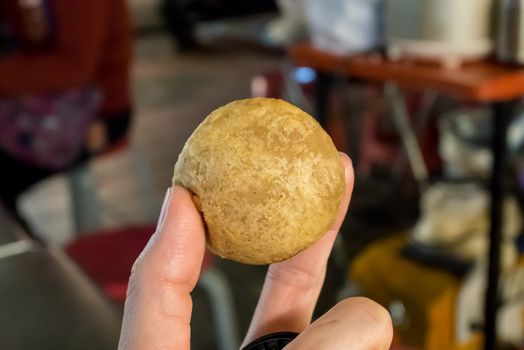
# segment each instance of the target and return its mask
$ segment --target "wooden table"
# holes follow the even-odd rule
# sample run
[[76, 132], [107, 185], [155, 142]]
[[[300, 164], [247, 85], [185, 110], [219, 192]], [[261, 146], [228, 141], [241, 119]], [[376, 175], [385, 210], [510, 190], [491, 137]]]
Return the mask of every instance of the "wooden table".
[[488, 278], [485, 306], [485, 349], [495, 349], [497, 308], [499, 299], [498, 284], [500, 273], [500, 255], [502, 212], [502, 203], [504, 192], [504, 184], [503, 177], [506, 166], [507, 129], [516, 101], [524, 95], [524, 70], [487, 61], [469, 63], [458, 69], [447, 69], [440, 66], [407, 61], [391, 61], [378, 54], [372, 54], [350, 57], [338, 56], [317, 50], [307, 43], [303, 43], [290, 48], [289, 55], [294, 65], [307, 66], [318, 71], [317, 100], [317, 115], [321, 123], [325, 121], [329, 91], [333, 75], [344, 75], [350, 78], [379, 83], [393, 83], [402, 87], [418, 89], [431, 89], [441, 94], [463, 100], [490, 104], [494, 111], [492, 144], [493, 158], [492, 173], [490, 186], [491, 196], [491, 215]]
[[380, 83], [390, 81], [405, 87], [425, 89], [430, 88], [445, 95], [470, 101], [491, 103], [512, 100], [524, 96], [524, 70], [502, 65], [487, 61], [469, 63], [458, 69], [447, 69], [435, 64], [424, 64], [411, 61], [393, 61], [386, 59], [381, 54], [371, 54], [348, 57], [338, 56], [320, 51], [307, 44], [301, 44], [290, 48], [289, 54], [294, 64], [307, 66], [328, 74], [343, 74], [353, 78], [374, 81]]

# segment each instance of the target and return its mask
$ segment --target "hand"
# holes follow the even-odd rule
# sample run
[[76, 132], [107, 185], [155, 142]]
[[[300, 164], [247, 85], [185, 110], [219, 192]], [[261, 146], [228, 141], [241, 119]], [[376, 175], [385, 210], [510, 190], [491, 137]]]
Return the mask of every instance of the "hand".
[[[190, 194], [181, 187], [176, 187], [166, 195], [157, 230], [133, 267], [124, 313], [119, 349], [124, 350], [141, 349], [169, 350], [173, 349], [190, 350], [190, 323], [192, 304], [190, 293], [194, 288], [198, 280], [205, 249], [205, 234], [200, 215], [193, 205]], [[349, 158], [343, 154], [341, 158], [346, 170], [346, 194], [335, 222], [330, 230], [317, 243], [289, 260], [271, 265], [254, 315], [244, 345], [260, 336], [276, 331], [294, 331], [302, 333], [286, 349], [388, 349], [392, 338], [391, 322], [388, 313], [376, 303], [364, 298], [351, 298], [338, 304], [322, 317], [310, 324], [313, 311], [323, 284], [329, 255], [340, 226], [346, 213], [354, 183], [353, 170]]]
[[106, 125], [101, 120], [94, 120], [89, 126], [85, 138], [85, 148], [89, 154], [96, 154], [101, 152], [105, 150], [109, 145], [109, 138]]

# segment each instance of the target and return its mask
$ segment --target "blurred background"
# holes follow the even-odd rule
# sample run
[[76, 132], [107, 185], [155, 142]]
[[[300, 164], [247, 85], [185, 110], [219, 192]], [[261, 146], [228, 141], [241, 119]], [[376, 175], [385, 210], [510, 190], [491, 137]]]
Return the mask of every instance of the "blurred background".
[[[171, 183], [174, 164], [188, 136], [212, 110], [232, 100], [257, 96], [283, 98], [313, 115], [332, 137], [338, 149], [352, 156], [357, 180], [351, 206], [330, 259], [326, 283], [314, 316], [320, 315], [344, 298], [364, 294], [389, 309], [395, 326], [394, 349], [524, 349], [524, 243], [522, 221], [524, 182], [524, 26], [524, 1], [512, 0], [127, 0], [4, 0], [0, 1], [0, 287], [0, 349], [114, 349], [117, 345], [130, 268], [154, 230], [164, 192]], [[267, 267], [243, 265], [208, 255], [193, 298], [192, 349], [238, 349], [258, 299]]]

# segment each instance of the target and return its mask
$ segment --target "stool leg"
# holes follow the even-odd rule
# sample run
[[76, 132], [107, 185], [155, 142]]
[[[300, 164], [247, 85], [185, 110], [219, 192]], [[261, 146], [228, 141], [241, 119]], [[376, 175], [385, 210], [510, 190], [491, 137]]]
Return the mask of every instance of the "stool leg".
[[238, 350], [240, 344], [237, 329], [237, 322], [233, 304], [233, 300], [231, 291], [224, 275], [218, 270], [214, 268], [209, 268], [201, 275], [198, 283], [199, 287], [203, 288], [209, 297], [213, 311], [213, 315], [215, 323], [215, 329], [220, 350]]
[[[430, 114], [433, 108], [436, 104], [438, 100], [438, 93], [431, 90], [426, 90], [423, 95], [421, 107], [415, 112], [414, 118], [415, 130], [414, 128], [415, 136], [418, 138], [426, 127], [430, 120], [431, 114]], [[398, 156], [393, 166], [393, 173], [400, 174], [406, 163], [405, 152], [401, 152]]]
[[100, 228], [101, 224], [101, 220], [99, 214], [99, 204], [93, 179], [89, 168], [89, 164], [83, 164], [70, 172], [67, 177], [70, 190], [75, 233], [91, 232]]
[[155, 187], [153, 174], [149, 164], [140, 150], [134, 147], [131, 150], [132, 157], [140, 188], [144, 200], [148, 218], [155, 220], [158, 214], [162, 200]]
[[415, 177], [419, 184], [425, 185], [428, 179], [428, 171], [421, 151], [418, 142], [415, 132], [411, 126], [410, 123], [407, 112], [404, 98], [396, 85], [389, 83], [385, 85], [385, 94], [392, 108], [392, 115], [405, 149]]

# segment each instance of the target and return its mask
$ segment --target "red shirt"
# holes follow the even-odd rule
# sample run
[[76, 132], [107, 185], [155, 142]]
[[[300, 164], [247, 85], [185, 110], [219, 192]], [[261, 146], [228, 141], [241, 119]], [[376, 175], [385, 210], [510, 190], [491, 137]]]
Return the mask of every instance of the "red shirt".
[[20, 25], [20, 11], [19, 0], [0, 0], [4, 16], [12, 26], [17, 42], [21, 46], [12, 54], [0, 58], [0, 96], [14, 96], [24, 94], [34, 94], [61, 91], [69, 88], [95, 85], [102, 91], [104, 98], [101, 113], [108, 114], [122, 112], [130, 107], [129, 81], [131, 56], [132, 56], [130, 24], [125, 0], [47, 0], [52, 20], [52, 40], [44, 47], [32, 48], [21, 34]]

